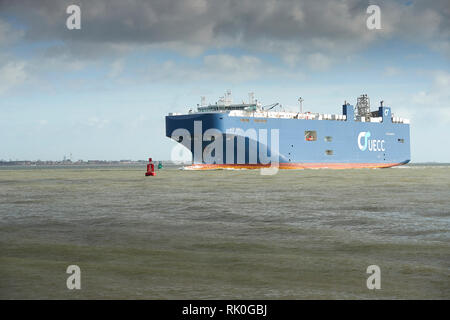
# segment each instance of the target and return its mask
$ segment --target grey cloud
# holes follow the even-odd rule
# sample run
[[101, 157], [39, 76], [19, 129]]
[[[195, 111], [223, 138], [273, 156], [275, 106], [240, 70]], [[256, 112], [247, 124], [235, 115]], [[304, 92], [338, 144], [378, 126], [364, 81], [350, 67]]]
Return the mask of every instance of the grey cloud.
[[[285, 53], [289, 62], [289, 56], [305, 53], [325, 52], [331, 50], [351, 50], [363, 46], [380, 36], [413, 39], [420, 41], [448, 42], [450, 14], [448, 2], [444, 0], [430, 1], [378, 1], [382, 14], [383, 31], [371, 31], [366, 29], [366, 9], [368, 5], [367, 1], [353, 0], [328, 0], [310, 1], [288, 0], [150, 0], [104, 0], [90, 1], [84, 0], [40, 1], [24, 0], [20, 1], [0, 0], [0, 10], [4, 15], [25, 26], [25, 37], [28, 41], [61, 40], [68, 46], [81, 46], [84, 53], [93, 50], [98, 53], [102, 51], [99, 45], [108, 45], [107, 49], [141, 45], [161, 45], [181, 50], [185, 47], [190, 47], [192, 52], [200, 52], [209, 48], [232, 47], [240, 47], [271, 52]], [[70, 31], [65, 28], [66, 8], [69, 4], [79, 4], [82, 11], [82, 31]]]

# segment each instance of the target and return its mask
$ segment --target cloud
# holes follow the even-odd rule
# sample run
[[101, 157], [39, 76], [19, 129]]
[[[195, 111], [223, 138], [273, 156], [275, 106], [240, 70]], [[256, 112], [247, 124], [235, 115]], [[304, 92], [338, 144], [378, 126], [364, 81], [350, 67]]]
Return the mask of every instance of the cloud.
[[256, 57], [252, 56], [245, 55], [241, 57], [235, 57], [230, 55], [222, 54], [217, 55], [208, 55], [203, 58], [204, 66], [208, 69], [215, 70], [219, 72], [230, 73], [250, 73], [255, 71], [260, 68], [262, 64], [260, 59]]
[[139, 78], [135, 75], [131, 81], [151, 83], [185, 83], [217, 81], [224, 81], [230, 83], [240, 83], [257, 80], [265, 79], [300, 80], [304, 78], [304, 73], [292, 68], [287, 69], [282, 66], [265, 61], [256, 56], [248, 55], [236, 56], [228, 54], [212, 54], [204, 56], [200, 62], [192, 64], [174, 60], [168, 60], [161, 64], [156, 61], [151, 61], [148, 69], [142, 71]]
[[443, 123], [450, 124], [450, 73], [445, 71], [437, 71], [433, 73], [433, 82], [428, 90], [422, 90], [412, 95], [411, 101], [415, 108], [418, 118], [421, 118], [423, 114], [427, 112], [434, 121]]
[[23, 83], [27, 78], [27, 73], [25, 69], [27, 63], [21, 62], [9, 62], [4, 65], [0, 67], [0, 95], [6, 92], [14, 87], [19, 85]]
[[401, 74], [401, 70], [397, 67], [391, 66], [389, 66], [385, 68], [383, 74], [386, 76], [392, 77], [393, 76], [397, 76]]
[[90, 117], [84, 122], [86, 126], [92, 127], [98, 129], [102, 129], [109, 125], [110, 120], [108, 119], [104, 119], [93, 116], [94, 117]]
[[[4, 15], [12, 17], [24, 26], [26, 41], [38, 41], [59, 40], [75, 54], [87, 57], [146, 45], [172, 48], [193, 55], [203, 53], [211, 48], [240, 47], [248, 50], [265, 51], [279, 55], [288, 63], [295, 64], [298, 60], [294, 56], [301, 52], [307, 55], [321, 54], [331, 56], [344, 55], [361, 48], [378, 39], [395, 38], [428, 43], [437, 50], [449, 50], [441, 43], [447, 42], [450, 34], [450, 15], [447, 1], [415, 2], [407, 5], [401, 2], [380, 0], [378, 4], [381, 8], [382, 30], [375, 31], [366, 29], [368, 1], [358, 0], [326, 0], [310, 1], [288, 0], [210, 0], [151, 0], [105, 0], [89, 1], [85, 0], [41, 1], [24, 0], [20, 1], [2, 0], [0, 6]], [[65, 10], [67, 6], [76, 3], [82, 8], [82, 30], [67, 30], [64, 23], [68, 16]], [[324, 65], [324, 59], [312, 56], [312, 64]]]
[[123, 71], [124, 69], [124, 63], [123, 59], [121, 59], [114, 61], [111, 65], [111, 69], [108, 75], [111, 78], [115, 78], [119, 76]]
[[326, 70], [329, 66], [331, 63], [331, 58], [330, 58], [325, 55], [321, 53], [313, 53], [315, 54], [310, 54], [308, 57], [308, 64], [312, 69], [317, 70]]
[[23, 30], [14, 29], [10, 24], [5, 21], [1, 19], [0, 20], [0, 48], [3, 47], [10, 45], [17, 42], [22, 38], [24, 34]]

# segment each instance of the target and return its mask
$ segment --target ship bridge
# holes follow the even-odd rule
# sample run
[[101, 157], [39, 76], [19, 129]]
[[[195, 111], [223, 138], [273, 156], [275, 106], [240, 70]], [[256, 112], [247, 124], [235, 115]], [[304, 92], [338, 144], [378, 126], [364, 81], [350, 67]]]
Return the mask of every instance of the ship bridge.
[[249, 102], [247, 103], [243, 102], [238, 104], [233, 104], [232, 97], [229, 89], [222, 98], [221, 96], [218, 101], [214, 104], [206, 105], [205, 101], [205, 97], [201, 97], [201, 106], [197, 107], [198, 112], [224, 112], [236, 110], [247, 111], [256, 111], [262, 108], [259, 102], [254, 99], [254, 94], [249, 92]]

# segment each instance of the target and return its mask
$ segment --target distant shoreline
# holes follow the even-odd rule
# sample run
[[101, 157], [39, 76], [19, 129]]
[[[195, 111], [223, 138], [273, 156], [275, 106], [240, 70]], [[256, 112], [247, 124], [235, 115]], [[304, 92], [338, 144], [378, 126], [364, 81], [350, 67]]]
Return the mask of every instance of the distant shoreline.
[[[85, 161], [81, 160], [75, 161], [67, 160], [57, 161], [53, 160], [43, 161], [17, 160], [15, 161], [0, 161], [0, 167], [23, 166], [35, 167], [38, 166], [56, 166], [60, 167], [63, 166], [67, 167], [74, 166], [110, 166], [145, 166], [148, 162], [148, 160], [89, 160]], [[450, 165], [450, 163], [444, 162], [410, 162], [405, 166], [426, 165]], [[192, 163], [176, 164], [169, 160], [152, 160], [156, 164], [160, 162], [165, 166], [182, 165], [189, 165]]]
[[[0, 161], [0, 167], [11, 166], [28, 166], [32, 167], [39, 166], [90, 166], [94, 165], [99, 166], [127, 166], [134, 165], [145, 166], [148, 162], [148, 160], [91, 160], [83, 161], [81, 160], [75, 161], [68, 160], [56, 161], [51, 160], [47, 161], [43, 161], [18, 160], [14, 161]], [[152, 160], [156, 164], [160, 162], [164, 165], [174, 165], [173, 161], [167, 160]]]

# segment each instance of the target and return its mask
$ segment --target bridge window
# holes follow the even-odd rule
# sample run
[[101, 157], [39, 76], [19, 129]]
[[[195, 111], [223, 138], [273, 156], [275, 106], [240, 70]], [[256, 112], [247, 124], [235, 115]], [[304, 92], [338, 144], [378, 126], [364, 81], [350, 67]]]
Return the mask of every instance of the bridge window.
[[400, 138], [399, 137], [398, 142], [403, 143], [404, 143], [404, 139], [402, 138]]
[[327, 155], [333, 155], [333, 150], [326, 150], [325, 153]]
[[315, 131], [305, 131], [305, 140], [308, 141], [316, 141], [317, 139], [317, 132]]
[[327, 142], [331, 142], [332, 141], [332, 137], [330, 136], [325, 136], [324, 140]]

